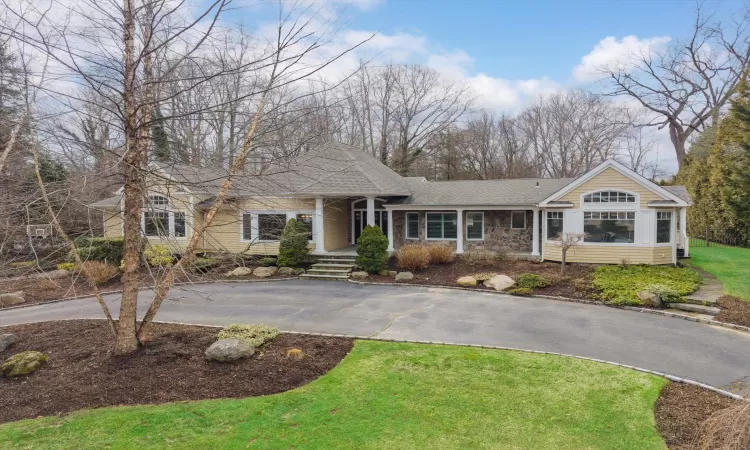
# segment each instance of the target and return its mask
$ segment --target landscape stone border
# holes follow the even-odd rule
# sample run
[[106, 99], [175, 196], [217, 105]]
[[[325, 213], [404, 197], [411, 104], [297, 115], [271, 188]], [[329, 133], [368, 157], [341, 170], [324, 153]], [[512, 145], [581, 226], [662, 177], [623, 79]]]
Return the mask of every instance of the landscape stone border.
[[652, 314], [679, 319], [726, 328], [741, 332], [750, 333], [750, 327], [708, 319], [655, 309], [645, 308], [633, 306], [627, 306], [611, 305], [600, 301], [583, 299], [577, 299], [559, 296], [539, 295], [516, 295], [503, 291], [498, 291], [486, 289], [480, 289], [457, 286], [449, 286], [422, 284], [406, 283], [394, 283], [371, 282], [348, 279], [350, 283], [365, 285], [371, 285], [432, 288], [458, 290], [491, 294], [501, 294], [521, 298], [538, 298], [593, 305], [609, 307], [615, 309], [620, 309]]
[[[430, 341], [384, 338], [343, 334], [337, 334], [279, 330], [281, 333], [288, 334], [305, 335], [363, 340], [403, 343], [410, 343], [455, 346], [477, 348], [513, 351], [528, 353], [559, 356], [601, 363], [620, 367], [654, 375], [665, 378], [671, 381], [695, 386], [715, 392], [723, 396], [738, 400], [745, 400], [745, 398], [739, 395], [701, 382], [665, 373], [630, 365], [594, 358], [562, 353], [501, 346], [470, 344], [441, 341]], [[198, 326], [219, 329], [223, 328], [223, 326], [167, 321], [153, 321], [159, 323], [192, 326]], [[68, 320], [81, 320], [79, 319], [64, 319]]]

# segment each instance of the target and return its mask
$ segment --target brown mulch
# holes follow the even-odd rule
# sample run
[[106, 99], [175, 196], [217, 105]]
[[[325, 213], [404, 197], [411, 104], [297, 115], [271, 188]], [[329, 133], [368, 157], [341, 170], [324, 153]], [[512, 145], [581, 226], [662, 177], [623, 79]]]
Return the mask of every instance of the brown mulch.
[[732, 296], [726, 295], [719, 298], [717, 302], [720, 307], [720, 312], [715, 318], [715, 320], [728, 323], [750, 327], [750, 301], [746, 301]]
[[[282, 392], [308, 383], [329, 371], [347, 355], [353, 344], [349, 339], [290, 334], [283, 334], [261, 347], [251, 358], [234, 363], [207, 362], [202, 352], [216, 340], [217, 329], [193, 326], [155, 324], [152, 339], [141, 349], [132, 355], [114, 357], [110, 352], [112, 341], [105, 321], [77, 320], [24, 325], [0, 328], [0, 333], [16, 334], [17, 343], [0, 353], [0, 362], [18, 352], [28, 350], [41, 351], [49, 356], [48, 364], [27, 377], [12, 378], [0, 377], [0, 423], [41, 416], [58, 415], [85, 408], [119, 405], [154, 404], [174, 401], [257, 396]], [[291, 348], [301, 348], [305, 355], [301, 360], [286, 358], [286, 351]]]
[[[73, 275], [69, 277], [54, 279], [45, 278], [16, 280], [4, 280], [0, 277], [0, 293], [23, 291], [26, 301], [23, 305], [32, 304], [51, 300], [66, 299], [82, 296], [93, 295], [94, 291], [83, 277], [79, 275]], [[225, 274], [238, 266], [226, 266], [213, 269], [207, 273], [187, 272], [177, 272], [175, 278], [176, 283], [202, 283], [229, 279]], [[122, 285], [119, 275], [106, 284], [98, 287], [101, 292], [122, 290]], [[144, 270], [141, 283], [143, 289], [154, 285], [154, 277], [158, 273], [149, 274]], [[251, 275], [230, 278], [233, 280], [248, 280], [259, 279]], [[294, 275], [274, 275], [268, 279], [283, 279], [297, 277]], [[246, 266], [252, 269], [259, 266]], [[4, 308], [0, 304], [0, 309]]]
[[[592, 299], [597, 292], [592, 285], [595, 266], [583, 264], [569, 264], [566, 268], [566, 274], [561, 276], [559, 263], [509, 259], [486, 265], [471, 265], [459, 258], [455, 262], [447, 264], [434, 264], [422, 270], [414, 272], [414, 279], [402, 282], [398, 284], [422, 284], [438, 286], [457, 286], [456, 281], [459, 277], [488, 272], [507, 275], [513, 278], [525, 273], [531, 273], [543, 276], [552, 282], [550, 287], [533, 289], [534, 294], [557, 296], [579, 299]], [[394, 283], [393, 278], [377, 275], [370, 275], [366, 281], [388, 283]], [[394, 257], [389, 262], [389, 269], [398, 270]], [[491, 289], [484, 287], [481, 283], [475, 289], [482, 290]]]
[[684, 450], [693, 449], [701, 424], [712, 414], [717, 411], [734, 405], [737, 401], [714, 392], [695, 386], [682, 383], [670, 383], [663, 388], [655, 407], [655, 416], [657, 428], [670, 450]]

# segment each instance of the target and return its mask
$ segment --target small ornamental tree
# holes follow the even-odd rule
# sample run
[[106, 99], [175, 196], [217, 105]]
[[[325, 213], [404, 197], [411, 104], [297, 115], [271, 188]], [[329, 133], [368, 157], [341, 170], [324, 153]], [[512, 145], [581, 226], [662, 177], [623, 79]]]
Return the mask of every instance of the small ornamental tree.
[[377, 273], [386, 268], [388, 259], [388, 240], [379, 226], [368, 226], [363, 229], [361, 236], [357, 240], [357, 253], [356, 264], [368, 273]]
[[565, 274], [566, 265], [567, 261], [567, 252], [572, 248], [579, 246], [583, 242], [585, 235], [584, 233], [576, 233], [566, 232], [561, 235], [560, 243], [561, 249], [561, 274]]
[[278, 267], [292, 267], [297, 265], [306, 259], [309, 253], [308, 239], [309, 231], [302, 223], [293, 218], [287, 222], [281, 235], [277, 263]]

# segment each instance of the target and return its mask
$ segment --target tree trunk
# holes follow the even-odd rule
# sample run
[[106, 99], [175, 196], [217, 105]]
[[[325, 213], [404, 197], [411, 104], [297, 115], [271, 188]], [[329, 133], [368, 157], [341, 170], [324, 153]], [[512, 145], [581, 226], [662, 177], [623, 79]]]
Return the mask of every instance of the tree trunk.
[[681, 168], [684, 160], [686, 156], [685, 143], [685, 138], [684, 133], [680, 130], [674, 125], [670, 123], [669, 126], [669, 132], [671, 141], [675, 149], [675, 153], [678, 164], [678, 168]]
[[567, 249], [562, 249], [561, 252], [561, 275], [565, 275], [566, 265]]

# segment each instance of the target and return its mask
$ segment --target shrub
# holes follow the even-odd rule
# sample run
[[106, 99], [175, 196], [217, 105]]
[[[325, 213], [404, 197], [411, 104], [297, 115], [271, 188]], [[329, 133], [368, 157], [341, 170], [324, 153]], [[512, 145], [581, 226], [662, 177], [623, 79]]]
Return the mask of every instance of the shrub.
[[118, 274], [119, 272], [118, 268], [112, 265], [99, 261], [84, 261], [81, 266], [81, 272], [94, 283], [97, 285], [102, 285], [106, 283]]
[[387, 267], [388, 256], [388, 240], [382, 231], [380, 227], [367, 225], [363, 230], [361, 235], [357, 240], [357, 253], [356, 264], [368, 273], [377, 273]]
[[300, 349], [296, 348], [292, 348], [292, 349], [287, 350], [287, 356], [288, 358], [297, 359], [297, 360], [301, 359], [305, 356], [304, 352]]
[[218, 265], [219, 263], [217, 259], [213, 258], [198, 257], [188, 265], [192, 270], [203, 273], [207, 272], [210, 269]]
[[[78, 253], [80, 257], [83, 261], [98, 261], [115, 264], [123, 259], [123, 247], [124, 243], [123, 238], [99, 238], [78, 238], [76, 242]], [[68, 259], [72, 260], [72, 257]]]
[[302, 223], [293, 218], [286, 223], [280, 239], [278, 261], [278, 266], [292, 267], [297, 265], [306, 259], [309, 253], [308, 230]]
[[669, 294], [673, 301], [684, 301], [684, 296], [698, 289], [702, 281], [701, 277], [691, 269], [665, 266], [632, 265], [627, 267], [609, 265], [597, 267], [594, 273], [593, 286], [600, 291], [599, 297], [607, 303], [621, 305], [642, 305], [643, 301], [636, 294], [655, 285], [659, 285], [661, 289], [667, 289], [671, 291]]
[[172, 264], [174, 258], [169, 248], [166, 245], [156, 244], [149, 247], [144, 250], [144, 256], [149, 265], [153, 267], [167, 266]]
[[478, 281], [484, 281], [488, 280], [497, 275], [498, 274], [494, 273], [485, 272], [483, 273], [479, 273], [472, 276]]
[[452, 247], [445, 245], [431, 245], [426, 247], [429, 253], [429, 262], [436, 264], [444, 264], [452, 262], [455, 258], [456, 254]]
[[259, 260], [260, 265], [266, 267], [272, 266], [276, 266], [277, 264], [277, 259], [272, 257], [264, 257]]
[[396, 261], [397, 267], [404, 270], [413, 271], [423, 269], [428, 266], [430, 259], [430, 254], [428, 249], [424, 245], [416, 244], [409, 244], [400, 247], [396, 253]]
[[65, 262], [67, 263], [63, 263], [57, 264], [57, 269], [60, 270], [65, 270], [70, 272], [74, 272], [77, 271], [77, 267], [75, 263], [69, 262]]
[[516, 285], [520, 288], [541, 288], [549, 286], [551, 284], [549, 280], [537, 274], [526, 273], [518, 276], [516, 280]]
[[279, 334], [278, 328], [260, 324], [256, 325], [246, 324], [230, 324], [222, 329], [218, 335], [218, 339], [236, 339], [241, 340], [256, 348], [273, 339]]
[[655, 284], [647, 287], [646, 290], [651, 293], [656, 295], [660, 298], [662, 302], [673, 303], [680, 303], [685, 302], [684, 296], [680, 294], [680, 292], [667, 286], [660, 284]]
[[498, 254], [490, 250], [483, 249], [479, 248], [473, 248], [468, 250], [463, 253], [462, 258], [467, 264], [474, 266], [484, 266], [491, 265], [498, 260]]
[[532, 294], [532, 289], [525, 287], [517, 287], [506, 291], [506, 292], [512, 295], [526, 296]]

